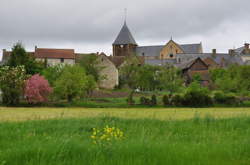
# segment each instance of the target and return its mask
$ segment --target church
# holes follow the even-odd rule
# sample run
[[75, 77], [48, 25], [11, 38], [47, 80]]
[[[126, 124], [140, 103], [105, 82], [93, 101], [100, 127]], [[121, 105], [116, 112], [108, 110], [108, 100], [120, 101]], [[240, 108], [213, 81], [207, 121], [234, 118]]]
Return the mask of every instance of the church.
[[146, 46], [139, 46], [135, 40], [126, 23], [127, 22], [125, 22], [120, 32], [115, 40], [113, 44], [113, 56], [129, 56], [134, 55], [144, 57], [145, 61], [146, 64], [159, 65], [167, 63], [175, 64], [178, 60], [177, 58], [177, 54], [202, 54], [203, 52], [202, 43], [190, 44], [179, 44], [172, 40], [168, 41], [166, 45]]

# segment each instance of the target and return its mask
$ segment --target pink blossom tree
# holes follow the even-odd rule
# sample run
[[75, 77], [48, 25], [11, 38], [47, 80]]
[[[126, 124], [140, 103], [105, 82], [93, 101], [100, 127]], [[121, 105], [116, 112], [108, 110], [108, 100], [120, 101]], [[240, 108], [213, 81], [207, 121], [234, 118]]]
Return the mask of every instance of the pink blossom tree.
[[40, 103], [49, 101], [48, 100], [48, 97], [51, 92], [52, 92], [52, 88], [50, 86], [48, 82], [44, 77], [39, 75], [40, 74], [36, 74], [31, 77], [25, 82], [25, 86], [24, 95], [29, 103], [32, 104]]

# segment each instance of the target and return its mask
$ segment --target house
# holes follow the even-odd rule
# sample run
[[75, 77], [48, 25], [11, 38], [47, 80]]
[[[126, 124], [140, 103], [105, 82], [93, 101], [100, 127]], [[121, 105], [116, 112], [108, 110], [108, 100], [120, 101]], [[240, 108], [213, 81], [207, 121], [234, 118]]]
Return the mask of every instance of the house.
[[246, 65], [249, 65], [250, 61], [250, 52], [249, 43], [244, 43], [246, 44], [242, 47], [236, 49], [232, 49], [232, 52], [233, 50], [235, 54], [240, 55], [243, 61]]
[[209, 71], [209, 67], [202, 59], [198, 57], [199, 58], [197, 58], [193, 60], [188, 61], [184, 63], [179, 64], [175, 65], [182, 70], [182, 73], [185, 80], [185, 84], [187, 84], [191, 83], [195, 75], [199, 75], [201, 79], [200, 81], [203, 86], [208, 86], [210, 81]]
[[36, 46], [35, 50], [34, 55], [37, 60], [41, 61], [46, 62], [48, 66], [52, 66], [58, 64], [67, 64], [71, 65], [75, 64], [75, 54], [74, 49], [55, 49], [41, 48], [37, 48]]
[[[74, 49], [55, 49], [43, 48], [39, 48], [35, 47], [35, 51], [33, 52], [26, 52], [30, 55], [36, 58], [36, 60], [46, 62], [48, 66], [56, 65], [57, 64], [75, 64], [75, 54]], [[3, 50], [3, 60], [2, 58], [3, 63], [6, 63], [10, 57], [11, 55], [11, 51], [6, 51], [4, 48]]]
[[96, 63], [97, 67], [101, 68], [99, 75], [104, 79], [101, 79], [98, 85], [99, 88], [112, 89], [119, 85], [119, 75], [117, 66], [110, 60], [108, 59], [110, 58], [103, 53], [99, 54], [100, 53], [94, 53], [88, 54], [76, 53], [76, 63], [80, 63], [79, 62], [82, 58], [84, 61], [84, 57], [91, 56], [96, 56], [97, 58], [97, 62]]

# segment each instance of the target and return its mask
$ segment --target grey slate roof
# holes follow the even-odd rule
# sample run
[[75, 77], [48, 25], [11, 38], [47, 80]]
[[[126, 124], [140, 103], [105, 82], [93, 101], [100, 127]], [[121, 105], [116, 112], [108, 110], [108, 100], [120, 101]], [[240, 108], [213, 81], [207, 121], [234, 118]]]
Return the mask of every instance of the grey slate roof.
[[113, 45], [117, 45], [132, 44], [137, 45], [137, 44], [130, 31], [126, 24], [126, 22], [125, 22], [119, 34], [113, 44]]
[[177, 62], [176, 61], [175, 59], [167, 59], [163, 60], [157, 59], [146, 59], [145, 62], [145, 64], [157, 66], [165, 65], [166, 64], [173, 65]]
[[[144, 56], [160, 56], [160, 53], [163, 48], [166, 45], [158, 45], [154, 46], [140, 46], [136, 48], [136, 54], [140, 56], [142, 56], [144, 53]], [[201, 46], [201, 44], [182, 44], [184, 45], [179, 45], [182, 49], [184, 52], [185, 53], [189, 54], [194, 53], [192, 54], [199, 53], [199, 50]]]
[[242, 59], [239, 55], [233, 55], [233, 56], [228, 54], [218, 53], [214, 55], [211, 53], [204, 53], [202, 54], [177, 54], [176, 57], [178, 62], [183, 63], [184, 63], [190, 60], [195, 59], [199, 57], [202, 59], [209, 58], [213, 59], [217, 64], [221, 65], [223, 61], [223, 67], [226, 67], [233, 64], [244, 65], [244, 63]]
[[201, 44], [183, 44], [185, 45], [180, 45], [180, 46], [184, 52], [185, 53], [189, 54], [196, 53], [201, 53], [199, 51], [201, 47]]

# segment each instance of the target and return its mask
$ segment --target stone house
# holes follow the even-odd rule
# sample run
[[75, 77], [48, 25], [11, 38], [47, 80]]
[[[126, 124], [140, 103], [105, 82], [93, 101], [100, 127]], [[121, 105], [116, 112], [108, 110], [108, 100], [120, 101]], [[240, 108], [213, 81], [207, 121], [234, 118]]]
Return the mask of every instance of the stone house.
[[76, 63], [78, 63], [80, 59], [84, 57], [85, 56], [95, 56], [97, 57], [97, 61], [96, 63], [97, 67], [101, 68], [100, 75], [103, 79], [101, 80], [100, 81], [98, 85], [99, 88], [109, 89], [113, 89], [117, 86], [119, 85], [119, 76], [118, 69], [114, 63], [110, 60], [108, 59], [110, 58], [103, 53], [99, 54], [99, 53], [86, 54], [76, 53]]
[[36, 46], [35, 50], [34, 55], [37, 60], [41, 61], [46, 62], [48, 66], [51, 66], [59, 64], [67, 64], [71, 65], [75, 64], [75, 54], [74, 49], [55, 49], [41, 48], [37, 48]]
[[199, 57], [194, 60], [191, 60], [181, 64], [179, 64], [176, 66], [182, 70], [182, 73], [185, 80], [185, 84], [190, 84], [192, 82], [193, 78], [195, 75], [199, 75], [201, 79], [201, 85], [206, 86], [208, 86], [210, 81], [209, 70], [209, 66]]
[[241, 57], [243, 61], [246, 65], [249, 65], [250, 61], [250, 52], [249, 43], [244, 43], [246, 44], [242, 47], [236, 49], [232, 49], [231, 51], [236, 54], [241, 56]]
[[[26, 52], [30, 55], [35, 57], [37, 59], [35, 60], [46, 62], [48, 66], [50, 66], [58, 64], [75, 64], [75, 54], [74, 49], [55, 49], [43, 48], [39, 48], [35, 47], [35, 51], [33, 52]], [[11, 53], [11, 51], [6, 51], [4, 48], [3, 50], [3, 60], [2, 58], [3, 63], [6, 63], [10, 57]]]

